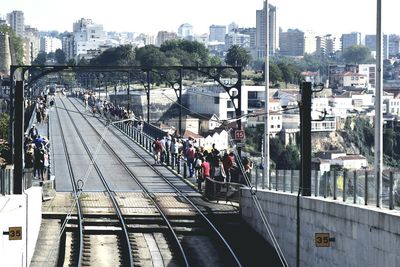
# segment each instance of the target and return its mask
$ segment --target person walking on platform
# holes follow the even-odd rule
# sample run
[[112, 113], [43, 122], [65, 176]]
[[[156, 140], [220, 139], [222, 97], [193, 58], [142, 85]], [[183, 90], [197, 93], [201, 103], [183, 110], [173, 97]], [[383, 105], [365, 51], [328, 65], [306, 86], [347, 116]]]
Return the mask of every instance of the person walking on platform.
[[34, 140], [38, 137], [38, 131], [36, 127], [36, 124], [32, 124], [32, 126], [29, 131], [28, 134], [31, 139]]

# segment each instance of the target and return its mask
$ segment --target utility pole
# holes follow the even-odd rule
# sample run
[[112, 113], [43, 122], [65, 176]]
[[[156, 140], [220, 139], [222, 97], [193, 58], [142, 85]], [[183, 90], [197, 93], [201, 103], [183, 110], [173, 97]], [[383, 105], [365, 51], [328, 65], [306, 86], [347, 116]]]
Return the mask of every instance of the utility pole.
[[383, 147], [383, 124], [382, 99], [383, 91], [382, 87], [383, 75], [382, 68], [383, 70], [382, 51], [382, 19], [381, 12], [382, 14], [381, 0], [377, 0], [377, 21], [376, 44], [376, 77], [375, 100], [375, 132], [374, 149], [375, 153], [374, 162], [374, 169], [376, 177], [376, 185], [377, 207], [382, 207], [382, 176], [383, 154], [382, 155]]
[[301, 146], [301, 163], [300, 184], [300, 188], [303, 196], [311, 196], [311, 108], [312, 100], [311, 102], [312, 92], [312, 86], [311, 82], [302, 82], [300, 87], [301, 91], [300, 116], [300, 124]]

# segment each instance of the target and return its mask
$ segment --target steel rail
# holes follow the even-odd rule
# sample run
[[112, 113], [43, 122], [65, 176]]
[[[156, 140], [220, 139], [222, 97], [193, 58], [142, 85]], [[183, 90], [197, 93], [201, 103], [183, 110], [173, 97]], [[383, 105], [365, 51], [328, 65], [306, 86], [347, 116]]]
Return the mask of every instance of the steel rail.
[[[107, 142], [103, 142], [122, 166], [129, 174], [133, 180], [137, 183], [148, 199], [152, 201], [153, 205], [154, 205], [165, 222], [170, 231], [179, 250], [182, 257], [182, 260], [185, 266], [190, 266], [185, 252], [174, 229], [162, 209], [157, 203], [154, 197], [140, 181], [137, 177], [129, 168], [126, 163], [122, 160], [111, 146]], [[72, 104], [87, 122], [96, 133], [101, 137], [100, 133], [97, 130], [89, 121], [83, 113], [77, 108], [75, 104], [71, 101]]]
[[[144, 162], [156, 173], [183, 198], [195, 209], [212, 229], [222, 242], [233, 258], [238, 266], [242, 266], [238, 258], [226, 240], [223, 236], [214, 225], [200, 209], [180, 190], [174, 185], [160, 172], [149, 162], [141, 155], [134, 149], [128, 143], [115, 133], [113, 134], [122, 142], [137, 156]], [[122, 133], [130, 138], [128, 135], [116, 127]], [[92, 128], [94, 128], [99, 135], [97, 130], [90, 124]], [[76, 107], [74, 103], [70, 100], [72, 104]], [[85, 116], [83, 116], [88, 122], [89, 123]], [[136, 145], [140, 146], [139, 145], [134, 141]]]
[[75, 130], [79, 137], [89, 157], [105, 188], [113, 204], [114, 208], [116, 212], [121, 225], [122, 230], [124, 234], [126, 241], [126, 248], [129, 254], [128, 257], [128, 262], [129, 266], [133, 267], [133, 261], [132, 250], [130, 242], [129, 235], [125, 221], [121, 210], [110, 187], [109, 186], [106, 179], [102, 173], [98, 165], [95, 161], [93, 155], [90, 150], [80, 131], [77, 126], [65, 104], [62, 100], [61, 100], [75, 129]]
[[[81, 266], [82, 264], [83, 246], [83, 213], [82, 208], [79, 197], [80, 196], [79, 191], [79, 189], [76, 182], [75, 175], [72, 166], [71, 160], [69, 154], [65, 137], [63, 129], [60, 118], [59, 112], [57, 106], [55, 102], [55, 107], [62, 140], [64, 151], [65, 156], [72, 187], [75, 201], [77, 208], [78, 217], [79, 241], [79, 251], [78, 255], [77, 266]], [[62, 235], [64, 231], [65, 230], [62, 230]]]

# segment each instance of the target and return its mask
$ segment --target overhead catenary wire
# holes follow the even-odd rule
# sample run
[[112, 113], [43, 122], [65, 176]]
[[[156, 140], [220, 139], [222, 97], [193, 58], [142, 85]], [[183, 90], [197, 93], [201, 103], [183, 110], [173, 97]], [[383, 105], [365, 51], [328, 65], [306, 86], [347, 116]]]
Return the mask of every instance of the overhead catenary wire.
[[[243, 163], [241, 158], [232, 139], [230, 134], [228, 134], [228, 140], [230, 144], [233, 149], [233, 152], [238, 162], [239, 167], [247, 184], [250, 186], [251, 190], [251, 195], [252, 199], [256, 206], [256, 208], [259, 213], [269, 237], [270, 237], [273, 246], [282, 264], [282, 266], [289, 266], [287, 261], [282, 250], [281, 249], [277, 240], [273, 232], [271, 225], [270, 225], [266, 215], [262, 208], [258, 198], [256, 194], [253, 190], [253, 187], [249, 178], [246, 172], [245, 171]], [[225, 129], [228, 133], [232, 130], [227, 128]]]

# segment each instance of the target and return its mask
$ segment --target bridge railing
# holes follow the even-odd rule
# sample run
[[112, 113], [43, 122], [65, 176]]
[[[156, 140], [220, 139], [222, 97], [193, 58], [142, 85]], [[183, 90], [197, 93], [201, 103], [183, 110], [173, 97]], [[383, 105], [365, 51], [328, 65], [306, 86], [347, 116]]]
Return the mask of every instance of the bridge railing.
[[[312, 171], [312, 184], [311, 188], [312, 196], [331, 199], [349, 203], [365, 205], [377, 205], [377, 195], [376, 190], [377, 186], [375, 177], [374, 170], [361, 169], [363, 170], [335, 170], [323, 172], [316, 170]], [[257, 169], [251, 177], [251, 181], [258, 188], [297, 194], [299, 188], [300, 170], [274, 170], [270, 172], [269, 179], [265, 179], [262, 175], [261, 170]], [[392, 209], [400, 209], [400, 171], [387, 170], [383, 172], [382, 200], [383, 206]]]
[[[153, 150], [152, 145], [155, 139], [155, 136], [161, 138], [166, 136], [167, 132], [160, 132], [157, 127], [152, 128], [151, 125], [147, 124], [142, 128], [135, 123], [130, 123], [126, 122], [116, 122], [114, 125], [142, 146], [142, 147], [150, 152]], [[224, 199], [227, 201], [238, 200], [238, 194], [234, 194], [239, 190], [237, 188], [244, 185], [230, 181], [224, 182], [220, 182], [213, 179], [206, 179], [205, 184], [206, 189], [203, 191], [209, 199]], [[186, 159], [181, 155], [177, 155], [175, 159], [168, 150], [162, 155], [164, 165], [170, 168], [185, 179], [188, 179], [188, 165]], [[221, 192], [221, 194], [217, 194], [217, 190]], [[191, 178], [195, 182], [195, 178]]]

